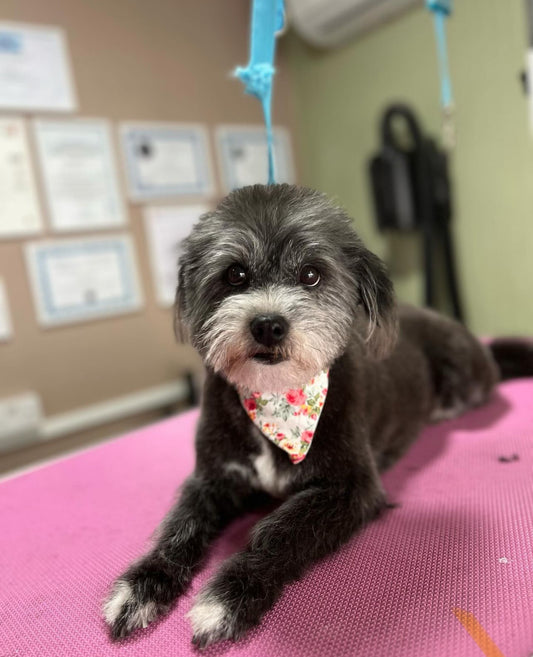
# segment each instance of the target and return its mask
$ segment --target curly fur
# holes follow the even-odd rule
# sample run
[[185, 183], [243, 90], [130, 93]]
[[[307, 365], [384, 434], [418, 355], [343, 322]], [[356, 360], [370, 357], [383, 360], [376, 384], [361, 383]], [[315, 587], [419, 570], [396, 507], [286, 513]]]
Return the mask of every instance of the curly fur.
[[[289, 185], [255, 186], [234, 191], [212, 212], [202, 217], [183, 246], [176, 303], [176, 331], [187, 335], [206, 363], [205, 399], [196, 437], [197, 460], [195, 469], [162, 526], [151, 550], [119, 578], [106, 605], [106, 615], [113, 637], [123, 637], [164, 613], [186, 588], [214, 537], [235, 517], [278, 496], [283, 502], [256, 524], [246, 548], [228, 560], [200, 594], [190, 612], [195, 644], [202, 648], [218, 640], [239, 638], [258, 622], [280, 596], [285, 585], [301, 575], [312, 563], [331, 553], [379, 514], [386, 503], [378, 473], [402, 454], [424, 424], [435, 419], [452, 416], [487, 400], [499, 376], [493, 356], [463, 327], [430, 311], [396, 307], [391, 283], [382, 262], [364, 247], [345, 212], [314, 191]], [[251, 389], [284, 390], [304, 383], [325, 367], [331, 368], [329, 392], [308, 457], [297, 465], [259, 433], [242, 408], [234, 384], [244, 384]], [[282, 361], [271, 365], [256, 359], [258, 346], [248, 328], [255, 316], [267, 313], [282, 315], [289, 328], [284, 341], [269, 350]], [[248, 277], [245, 286], [231, 287], [225, 273], [236, 262], [245, 268]], [[306, 288], [298, 279], [303, 265], [311, 265], [321, 272], [320, 284]]]

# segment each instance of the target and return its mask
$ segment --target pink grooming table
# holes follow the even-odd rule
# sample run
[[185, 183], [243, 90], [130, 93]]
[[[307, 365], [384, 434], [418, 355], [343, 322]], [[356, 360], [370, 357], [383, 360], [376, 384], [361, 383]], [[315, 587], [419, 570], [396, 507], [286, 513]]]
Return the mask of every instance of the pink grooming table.
[[[207, 655], [266, 657], [328, 656], [397, 657], [527, 657], [533, 653], [533, 379], [503, 384], [491, 405], [457, 420], [428, 428], [403, 460], [384, 477], [390, 499], [401, 506], [388, 511], [336, 555], [316, 566], [300, 581], [291, 585], [257, 630], [240, 644], [225, 644], [208, 649]], [[198, 412], [190, 412], [0, 484], [0, 657], [168, 657], [193, 655], [190, 625], [185, 618], [194, 594], [222, 560], [243, 545], [255, 515], [234, 523], [215, 545], [205, 569], [199, 573], [188, 593], [164, 620], [141, 635], [120, 644], [111, 644], [100, 616], [101, 603], [112, 580], [147, 546], [147, 539], [172, 502], [176, 488], [194, 467], [193, 434]], [[520, 459], [502, 463], [499, 458], [515, 455]]]

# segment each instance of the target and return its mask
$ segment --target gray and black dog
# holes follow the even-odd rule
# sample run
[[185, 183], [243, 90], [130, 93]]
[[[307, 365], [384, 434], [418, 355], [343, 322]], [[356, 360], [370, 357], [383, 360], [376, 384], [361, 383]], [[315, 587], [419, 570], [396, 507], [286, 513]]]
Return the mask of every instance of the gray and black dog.
[[[299, 577], [311, 564], [333, 552], [382, 511], [386, 504], [379, 473], [404, 452], [427, 422], [455, 416], [487, 401], [498, 379], [533, 374], [533, 349], [525, 343], [501, 340], [485, 348], [464, 327], [429, 310], [396, 307], [392, 285], [381, 260], [365, 248], [346, 213], [315, 191], [291, 185], [252, 186], [230, 193], [213, 212], [203, 215], [183, 245], [176, 302], [176, 322], [202, 356], [207, 372], [201, 415], [196, 435], [197, 465], [158, 533], [152, 549], [117, 579], [103, 610], [113, 638], [123, 637], [163, 615], [186, 589], [213, 539], [232, 519], [276, 497], [282, 502], [255, 525], [246, 548], [229, 559], [201, 592], [190, 613], [194, 643], [202, 648], [219, 640], [239, 638], [256, 625], [276, 601], [287, 583]], [[309, 454], [296, 465], [251, 422], [240, 401], [237, 387], [278, 392], [298, 387], [329, 367], [329, 389]]]

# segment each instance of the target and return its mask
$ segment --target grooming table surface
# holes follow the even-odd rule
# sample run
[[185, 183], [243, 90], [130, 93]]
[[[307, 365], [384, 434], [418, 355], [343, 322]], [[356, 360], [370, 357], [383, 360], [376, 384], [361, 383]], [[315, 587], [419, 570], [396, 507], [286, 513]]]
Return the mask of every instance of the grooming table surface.
[[[528, 657], [533, 651], [533, 379], [502, 384], [492, 404], [458, 419], [428, 428], [402, 461], [383, 477], [390, 501], [399, 504], [333, 556], [311, 569], [299, 582], [291, 584], [263, 622], [243, 643], [214, 646], [205, 654], [256, 657], [342, 656], [382, 657]], [[88, 451], [0, 483], [0, 657], [21, 657], [169, 657], [193, 655], [190, 626], [185, 616], [198, 589], [219, 563], [243, 545], [256, 515], [234, 523], [214, 545], [205, 568], [196, 577], [190, 590], [163, 621], [133, 639], [115, 645], [109, 641], [99, 611], [110, 582], [147, 546], [147, 540], [173, 500], [176, 488], [194, 468], [193, 436], [198, 414], [194, 411], [141, 430]], [[505, 463], [498, 458], [519, 456]]]

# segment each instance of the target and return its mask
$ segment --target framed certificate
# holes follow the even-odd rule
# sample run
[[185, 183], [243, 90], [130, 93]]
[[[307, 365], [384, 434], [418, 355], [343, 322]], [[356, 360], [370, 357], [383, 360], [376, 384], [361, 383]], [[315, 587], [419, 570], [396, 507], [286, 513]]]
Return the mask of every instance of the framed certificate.
[[155, 290], [158, 303], [164, 307], [170, 307], [174, 301], [177, 282], [177, 265], [180, 252], [180, 244], [189, 234], [193, 226], [201, 215], [208, 211], [209, 207], [202, 205], [183, 205], [163, 206], [156, 205], [146, 207], [144, 213], [144, 221]]
[[76, 119], [72, 120], [38, 120], [33, 123], [52, 228], [58, 232], [105, 229], [120, 227], [126, 223], [126, 216], [118, 184], [115, 160], [112, 147], [110, 124], [103, 120]]
[[[229, 125], [217, 127], [216, 134], [217, 147], [224, 188], [226, 193], [237, 188], [258, 183], [264, 184], [268, 183], [268, 157], [266, 135], [264, 126]], [[277, 127], [273, 129], [275, 176], [276, 182], [294, 183], [295, 179], [290, 136], [285, 128]]]
[[85, 321], [103, 317], [136, 311], [142, 307], [143, 303], [132, 240], [125, 234], [87, 239], [37, 242], [26, 244], [26, 259], [39, 322], [43, 327], [67, 323]]
[[76, 109], [76, 100], [64, 33], [60, 28], [28, 24], [0, 22], [0, 109], [31, 111], [52, 111], [71, 112]]
[[25, 123], [23, 119], [14, 117], [1, 117], [0, 122], [0, 239], [4, 238], [21, 237], [36, 234], [42, 231], [42, 220], [33, 170], [30, 157]]
[[7, 295], [4, 283], [2, 279], [0, 279], [0, 342], [9, 340], [12, 336], [12, 326], [9, 308]]
[[203, 126], [182, 124], [121, 124], [121, 139], [123, 150], [130, 198], [137, 201], [189, 196], [206, 197], [213, 195], [214, 189], [207, 134]]

